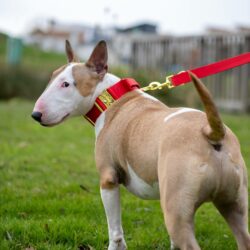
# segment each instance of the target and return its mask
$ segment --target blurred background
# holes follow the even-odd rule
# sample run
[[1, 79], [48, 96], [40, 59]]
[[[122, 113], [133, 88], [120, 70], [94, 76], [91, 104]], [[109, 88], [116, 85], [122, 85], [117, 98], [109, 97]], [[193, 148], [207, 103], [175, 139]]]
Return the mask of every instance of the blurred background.
[[[138, 1], [132, 0], [76, 0], [66, 1], [44, 0], [40, 1], [28, 0], [0, 0], [0, 250], [40, 250], [44, 249], [59, 250], [100, 250], [107, 249], [108, 237], [106, 221], [99, 194], [99, 180], [94, 161], [94, 131], [92, 126], [81, 117], [66, 122], [62, 125], [47, 129], [41, 126], [30, 117], [35, 101], [45, 88], [53, 71], [67, 62], [64, 50], [65, 39], [69, 39], [78, 56], [85, 61], [98, 41], [102, 39], [107, 40], [109, 52], [109, 67], [111, 72], [121, 77], [133, 77], [143, 86], [152, 81], [164, 81], [166, 76], [184, 70], [190, 69], [250, 51], [250, 0], [171, 0]], [[236, 134], [239, 139], [246, 165], [250, 167], [250, 63], [204, 79], [221, 111], [223, 120]], [[122, 188], [123, 221], [128, 249], [135, 250], [169, 249], [170, 243], [167, 237], [159, 202], [148, 202], [134, 197]], [[203, 250], [233, 250], [237, 247], [231, 232], [212, 205], [207, 204], [199, 210], [196, 219], [196, 234]], [[191, 83], [177, 88], [150, 93], [171, 106], [200, 107], [200, 100]]]
[[[101, 1], [95, 0], [86, 2], [79, 0], [66, 1], [62, 3], [46, 0], [38, 2], [27, 0], [13, 0], [5, 1], [1, 0], [0, 19], [0, 78], [1, 86], [0, 99], [9, 99], [15, 97], [21, 97], [33, 99], [37, 98], [46, 85], [50, 75], [53, 70], [66, 62], [64, 54], [64, 44], [66, 39], [70, 40], [77, 54], [83, 61], [87, 59], [93, 48], [99, 40], [104, 39], [108, 42], [109, 52], [109, 62], [112, 72], [122, 77], [133, 77], [143, 85], [153, 80], [163, 81], [165, 76], [169, 74], [196, 67], [250, 51], [250, 0], [221, 0], [201, 1], [197, 0], [171, 1], [156, 0], [152, 2], [125, 0], [116, 1], [112, 0]], [[246, 65], [212, 77], [208, 77], [205, 81], [220, 108], [227, 111], [248, 112], [250, 103], [250, 65]], [[162, 91], [155, 94], [164, 101], [174, 105], [178, 104], [193, 106], [198, 105], [193, 93], [192, 86], [173, 90], [171, 94]]]

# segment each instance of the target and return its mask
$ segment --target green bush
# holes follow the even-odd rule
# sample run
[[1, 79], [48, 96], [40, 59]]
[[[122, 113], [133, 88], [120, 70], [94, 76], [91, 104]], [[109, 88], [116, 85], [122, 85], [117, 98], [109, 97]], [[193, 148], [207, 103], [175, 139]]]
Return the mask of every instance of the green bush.
[[20, 67], [8, 67], [6, 66], [1, 68], [0, 75], [1, 88], [0, 95], [0, 99], [9, 99], [15, 97], [19, 97], [31, 99], [37, 98], [45, 87], [48, 81], [49, 77], [49, 73], [46, 71], [40, 72], [42, 71], [31, 71]]

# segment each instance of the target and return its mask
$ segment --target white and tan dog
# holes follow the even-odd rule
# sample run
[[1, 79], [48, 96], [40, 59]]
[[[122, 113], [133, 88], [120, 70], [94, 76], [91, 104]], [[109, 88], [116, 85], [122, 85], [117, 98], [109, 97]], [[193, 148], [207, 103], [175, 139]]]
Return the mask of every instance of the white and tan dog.
[[[223, 125], [212, 99], [205, 87], [195, 76], [191, 75], [196, 88], [205, 106], [205, 113], [189, 108], [170, 108], [151, 96], [138, 89], [124, 95], [98, 117], [95, 125], [96, 139], [96, 165], [100, 175], [101, 195], [107, 217], [109, 232], [109, 250], [126, 249], [121, 220], [119, 185], [123, 184], [129, 191], [144, 199], [160, 199], [167, 229], [171, 239], [171, 248], [190, 249], [200, 249], [195, 237], [193, 220], [196, 209], [203, 203], [211, 200], [226, 220], [235, 236], [239, 249], [243, 250], [250, 249], [250, 237], [248, 231], [248, 197], [246, 168], [240, 150], [239, 142], [231, 130]], [[107, 73], [107, 49], [105, 41], [101, 41], [96, 47], [86, 64], [77, 62], [69, 42], [65, 42], [68, 60], [68, 64], [58, 69], [53, 73], [50, 83], [35, 105], [32, 116], [44, 126], [50, 126], [58, 124], [70, 117], [85, 115], [93, 106], [97, 97], [106, 89], [112, 86], [119, 81], [118, 77]]]

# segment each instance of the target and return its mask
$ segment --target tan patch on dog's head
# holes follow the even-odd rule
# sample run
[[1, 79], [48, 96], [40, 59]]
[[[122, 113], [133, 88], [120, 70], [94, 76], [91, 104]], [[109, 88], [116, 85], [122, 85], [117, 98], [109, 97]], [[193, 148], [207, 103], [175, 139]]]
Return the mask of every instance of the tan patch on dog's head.
[[95, 72], [94, 72], [88, 67], [83, 63], [79, 63], [75, 65], [74, 65], [72, 69], [72, 74], [75, 81], [76, 86], [82, 96], [88, 96], [93, 93], [97, 84], [100, 80], [98, 74]]
[[64, 70], [67, 66], [68, 65], [64, 65], [54, 71], [53, 72], [50, 79], [49, 84], [62, 72], [64, 71]]

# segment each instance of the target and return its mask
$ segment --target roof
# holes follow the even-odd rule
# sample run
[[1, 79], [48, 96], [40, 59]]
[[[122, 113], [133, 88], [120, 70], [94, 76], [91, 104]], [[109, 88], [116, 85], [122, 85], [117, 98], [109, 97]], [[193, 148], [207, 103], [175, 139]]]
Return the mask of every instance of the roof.
[[118, 28], [117, 31], [122, 33], [137, 32], [137, 31], [139, 32], [152, 33], [156, 33], [157, 31], [157, 26], [153, 24], [145, 23], [141, 23], [143, 24], [139, 24], [127, 27], [128, 28]]
[[46, 37], [46, 36], [50, 37], [65, 38], [69, 38], [70, 34], [69, 32], [65, 31], [60, 31], [52, 30], [44, 31], [40, 29], [34, 29], [31, 33], [31, 35], [40, 35]]

